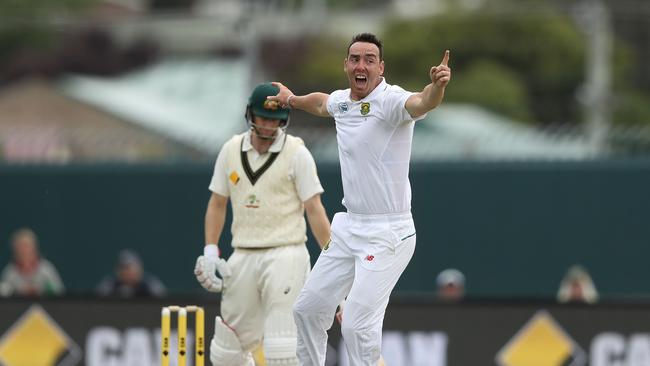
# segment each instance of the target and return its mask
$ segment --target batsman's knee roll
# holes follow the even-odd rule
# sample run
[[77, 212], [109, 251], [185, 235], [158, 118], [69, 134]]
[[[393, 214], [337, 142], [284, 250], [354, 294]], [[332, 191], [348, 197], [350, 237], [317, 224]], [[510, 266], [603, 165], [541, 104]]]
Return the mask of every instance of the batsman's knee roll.
[[215, 319], [215, 333], [210, 345], [210, 359], [213, 365], [226, 366], [254, 366], [253, 358], [250, 352], [243, 350], [242, 346], [235, 332], [227, 325], [223, 321], [218, 315]]

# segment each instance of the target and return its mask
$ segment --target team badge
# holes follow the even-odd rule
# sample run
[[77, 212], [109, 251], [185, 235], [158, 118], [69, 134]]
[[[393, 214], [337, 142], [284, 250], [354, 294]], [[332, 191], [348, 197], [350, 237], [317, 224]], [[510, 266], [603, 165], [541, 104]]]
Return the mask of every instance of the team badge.
[[246, 200], [246, 204], [245, 207], [250, 208], [258, 208], [259, 206], [260, 201], [257, 198], [255, 194], [250, 194]]
[[338, 104], [338, 108], [341, 113], [344, 113], [348, 111], [348, 104], [345, 102], [341, 102]]
[[370, 103], [366, 102], [365, 102], [361, 104], [360, 112], [361, 110], [361, 115], [367, 115], [370, 111]]
[[268, 100], [268, 99], [264, 101], [263, 106], [266, 109], [272, 110], [276, 110], [279, 108], [279, 104], [277, 101], [273, 100]]
[[229, 176], [229, 178], [233, 185], [236, 185], [239, 181], [240, 179], [236, 171], [233, 171]]

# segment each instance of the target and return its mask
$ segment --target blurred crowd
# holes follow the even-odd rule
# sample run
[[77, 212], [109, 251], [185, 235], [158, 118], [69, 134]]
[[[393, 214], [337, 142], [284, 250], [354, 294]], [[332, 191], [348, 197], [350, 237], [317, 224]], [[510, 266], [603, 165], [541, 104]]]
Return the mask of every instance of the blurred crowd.
[[[54, 264], [44, 257], [39, 248], [39, 240], [37, 235], [32, 229], [25, 227], [14, 231], [9, 238], [9, 243], [12, 253], [12, 259], [4, 268], [0, 277], [0, 296], [5, 297], [13, 296], [26, 297], [64, 295], [65, 287], [60, 275]], [[167, 294], [166, 287], [156, 276], [145, 271], [142, 260], [134, 250], [124, 249], [118, 252], [114, 270], [99, 282], [95, 291], [98, 296], [109, 296], [125, 298], [140, 297], [161, 297]]]
[[[12, 252], [12, 259], [3, 269], [0, 278], [0, 297], [18, 296], [25, 297], [63, 295], [66, 289], [56, 266], [42, 255], [37, 234], [31, 228], [25, 227], [16, 230], [9, 236], [9, 245]], [[94, 293], [99, 296], [124, 298], [163, 297], [168, 293], [165, 285], [157, 276], [147, 271], [139, 254], [131, 249], [122, 249], [117, 254], [113, 270], [97, 283]], [[557, 301], [561, 303], [580, 303], [593, 304], [599, 301], [599, 295], [589, 271], [583, 265], [572, 265], [566, 272], [560, 282], [557, 293]], [[436, 297], [440, 300], [446, 302], [462, 301], [466, 296], [466, 278], [463, 272], [455, 268], [448, 268], [441, 271], [436, 277]]]
[[[569, 268], [560, 282], [556, 298], [559, 303], [581, 303], [592, 304], [596, 303], [599, 299], [598, 291], [587, 269], [581, 265], [574, 265]], [[437, 298], [443, 301], [453, 302], [462, 300], [465, 296], [465, 276], [460, 270], [453, 268], [449, 268], [442, 271], [438, 274], [436, 279], [437, 293]]]
[[34, 231], [28, 228], [22, 228], [15, 231], [10, 238], [10, 244], [13, 255], [13, 260], [3, 269], [0, 285], [0, 291], [3, 296], [15, 295], [24, 296], [57, 295], [64, 293], [65, 288], [58, 272], [53, 264], [40, 255], [38, 239]]

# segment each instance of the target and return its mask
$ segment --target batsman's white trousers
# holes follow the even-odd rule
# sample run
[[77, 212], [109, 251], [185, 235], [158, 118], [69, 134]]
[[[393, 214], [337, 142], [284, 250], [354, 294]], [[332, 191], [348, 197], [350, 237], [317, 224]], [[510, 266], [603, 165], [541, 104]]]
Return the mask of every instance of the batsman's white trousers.
[[249, 351], [257, 346], [268, 331], [269, 322], [276, 318], [287, 318], [286, 329], [283, 333], [295, 335], [294, 325], [291, 321], [294, 302], [306, 279], [310, 269], [310, 263], [309, 254], [304, 244], [264, 249], [247, 249], [237, 248], [227, 261], [233, 273], [227, 280], [226, 287], [222, 294], [221, 307], [221, 315], [224, 320], [236, 333], [244, 350]]
[[337, 305], [347, 296], [341, 328], [352, 366], [376, 366], [380, 357], [383, 320], [391, 292], [414, 253], [416, 238], [411, 212], [391, 215], [361, 215], [349, 213], [336, 213], [331, 224], [331, 241], [321, 253], [294, 306], [294, 313], [298, 334], [298, 357], [302, 366], [324, 366], [327, 346], [327, 331], [332, 325]]

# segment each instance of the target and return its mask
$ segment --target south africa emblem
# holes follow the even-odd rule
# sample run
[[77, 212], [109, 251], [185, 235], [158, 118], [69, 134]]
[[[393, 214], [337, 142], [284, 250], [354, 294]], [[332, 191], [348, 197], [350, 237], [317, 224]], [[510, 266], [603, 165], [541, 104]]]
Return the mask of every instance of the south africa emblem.
[[365, 102], [361, 104], [360, 112], [361, 110], [361, 115], [367, 115], [370, 111], [370, 103]]

